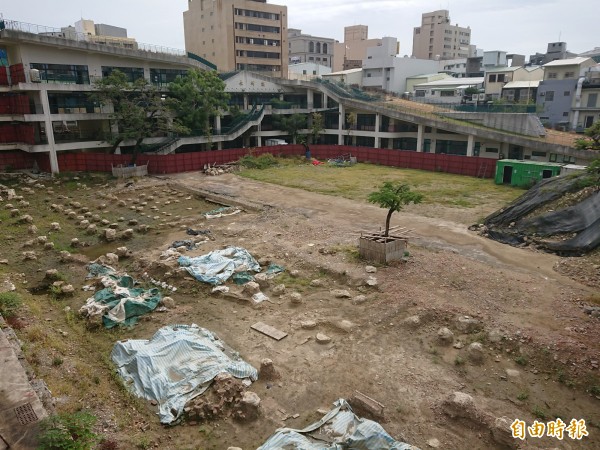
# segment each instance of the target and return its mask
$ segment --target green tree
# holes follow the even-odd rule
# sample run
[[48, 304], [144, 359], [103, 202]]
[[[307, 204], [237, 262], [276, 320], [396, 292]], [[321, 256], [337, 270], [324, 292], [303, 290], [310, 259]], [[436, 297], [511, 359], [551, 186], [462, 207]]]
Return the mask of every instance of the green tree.
[[351, 139], [351, 133], [352, 129], [355, 129], [357, 122], [357, 115], [355, 112], [351, 112], [347, 114], [346, 113], [346, 117], [347, 141], [347, 145], [351, 145], [352, 144]]
[[587, 172], [591, 180], [593, 186], [597, 187], [595, 188], [600, 188], [600, 158], [596, 158], [598, 159], [593, 160], [587, 169]]
[[581, 138], [576, 140], [575, 145], [576, 148], [584, 150], [600, 150], [600, 119], [594, 123], [589, 128], [585, 129], [584, 133], [587, 138]]
[[293, 144], [296, 144], [299, 134], [300, 130], [305, 129], [307, 125], [307, 119], [305, 115], [296, 113], [291, 115], [282, 115], [274, 116], [274, 120], [277, 127], [278, 127], [291, 137]]
[[142, 143], [144, 139], [158, 133], [165, 133], [170, 130], [177, 131], [175, 127], [171, 122], [167, 105], [158, 89], [144, 78], [138, 79], [130, 83], [122, 72], [114, 70], [110, 75], [99, 80], [94, 83], [94, 92], [89, 95], [91, 99], [105, 105], [112, 105], [114, 111], [110, 117], [115, 121], [117, 131], [110, 134], [109, 141], [115, 150], [125, 140], [135, 140], [132, 162], [135, 163]]
[[380, 187], [378, 191], [373, 192], [369, 194], [368, 199], [370, 203], [376, 204], [383, 208], [388, 210], [385, 227], [385, 236], [389, 236], [390, 221], [393, 213], [402, 210], [403, 206], [412, 203], [417, 204], [421, 202], [423, 198], [423, 195], [419, 193], [411, 191], [410, 186], [402, 183], [384, 182]]
[[188, 71], [186, 76], [179, 77], [173, 82], [169, 84], [169, 99], [168, 103], [174, 114], [176, 124], [180, 126], [184, 134], [190, 134], [199, 132], [210, 139], [212, 133], [211, 118], [217, 115], [221, 115], [228, 110], [228, 103], [230, 96], [225, 91], [225, 84], [214, 71], [202, 71], [194, 69]]
[[312, 141], [314, 144], [318, 143], [321, 132], [324, 130], [324, 118], [322, 114], [317, 112], [313, 112], [311, 116], [312, 121], [310, 130], [312, 138]]

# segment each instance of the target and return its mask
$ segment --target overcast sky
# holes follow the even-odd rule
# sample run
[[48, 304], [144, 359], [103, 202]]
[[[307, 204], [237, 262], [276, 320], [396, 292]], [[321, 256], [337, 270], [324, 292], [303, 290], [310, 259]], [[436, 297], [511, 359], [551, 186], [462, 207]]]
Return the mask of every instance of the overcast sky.
[[[369, 26], [369, 38], [391, 36], [399, 38], [401, 55], [412, 54], [412, 28], [420, 25], [421, 13], [449, 8], [452, 24], [472, 27], [472, 43], [485, 50], [500, 50], [529, 56], [537, 51], [545, 52], [547, 42], [566, 41], [571, 52], [580, 53], [600, 46], [600, 35], [597, 31], [599, 4], [598, 0], [465, 0], [440, 1], [419, 0], [276, 0], [268, 2], [288, 5], [288, 27], [302, 29], [304, 33], [343, 40], [343, 26], [360, 24]], [[130, 36], [142, 42], [184, 49], [184, 38], [182, 12], [187, 9], [187, 0], [106, 0], [89, 2], [78, 0], [30, 0], [6, 1], [0, 5], [4, 18], [54, 27], [66, 26], [82, 18], [127, 28]]]

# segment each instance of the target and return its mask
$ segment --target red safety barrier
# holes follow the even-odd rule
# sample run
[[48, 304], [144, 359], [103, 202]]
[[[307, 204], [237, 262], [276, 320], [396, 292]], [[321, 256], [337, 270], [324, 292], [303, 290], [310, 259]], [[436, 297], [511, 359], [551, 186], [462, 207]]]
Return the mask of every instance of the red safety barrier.
[[9, 71], [8, 72], [8, 67], [4, 66], [0, 66], [0, 86], [8, 86], [9, 84], [9, 79], [8, 75]]

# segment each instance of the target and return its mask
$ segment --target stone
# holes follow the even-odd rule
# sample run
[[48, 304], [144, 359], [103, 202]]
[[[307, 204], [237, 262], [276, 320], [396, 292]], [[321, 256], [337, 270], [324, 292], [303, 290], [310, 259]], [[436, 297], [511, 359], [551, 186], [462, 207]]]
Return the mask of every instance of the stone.
[[292, 292], [289, 296], [290, 300], [291, 303], [297, 305], [301, 304], [303, 301], [302, 296], [300, 293], [296, 292]]
[[432, 448], [439, 448], [440, 444], [440, 442], [438, 439], [434, 438], [427, 440], [427, 445]]
[[[12, 209], [10, 212], [11, 217], [17, 217], [20, 213], [21, 212], [17, 209]], [[20, 217], [19, 222], [24, 222], [23, 218], [21, 218]]]
[[61, 227], [59, 223], [57, 222], [52, 222], [50, 225], [50, 230], [55, 231], [60, 231], [61, 229]]
[[79, 224], [80, 227], [83, 228], [87, 228], [90, 224], [89, 220], [85, 219], [86, 220], [82, 220]]
[[121, 258], [124, 257], [130, 257], [132, 253], [127, 247], [123, 246], [117, 248], [115, 253]]
[[166, 307], [166, 308], [171, 309], [175, 308], [176, 304], [173, 298], [169, 297], [163, 297], [161, 301], [161, 304]]
[[492, 343], [498, 343], [502, 341], [504, 337], [503, 333], [498, 329], [493, 329], [488, 332], [488, 340]]
[[490, 430], [493, 440], [503, 448], [511, 449], [515, 449], [519, 448], [518, 442], [512, 435], [511, 429], [511, 425], [514, 420], [507, 417], [502, 417], [498, 418], [495, 418], [494, 422], [490, 425]]
[[242, 292], [247, 295], [251, 296], [260, 292], [260, 285], [257, 283], [251, 281], [245, 284], [244, 284]]
[[317, 322], [313, 320], [303, 320], [305, 321], [301, 321], [300, 326], [301, 324], [301, 328], [306, 329], [313, 329], [317, 327]]
[[286, 286], [283, 284], [279, 284], [274, 287], [271, 292], [272, 292], [273, 295], [281, 295], [285, 294], [286, 290]]
[[265, 273], [259, 273], [254, 276], [254, 278], [256, 283], [258, 283], [261, 289], [266, 289], [270, 287], [271, 281]]
[[74, 248], [78, 247], [80, 243], [79, 239], [77, 238], [72, 238], [70, 242], [70, 246]]
[[367, 286], [374, 287], [378, 286], [378, 280], [374, 277], [370, 276], [372, 277], [368, 277], [365, 281], [365, 283]]
[[134, 230], [132, 229], [127, 229], [123, 231], [121, 237], [124, 239], [130, 239], [132, 238], [134, 234]]
[[476, 319], [469, 316], [459, 316], [456, 320], [455, 324], [457, 329], [463, 333], [469, 334], [479, 332], [482, 328], [481, 323]]
[[341, 290], [337, 289], [339, 290], [332, 290], [331, 293], [335, 298], [350, 298], [352, 297], [349, 291], [347, 290]]
[[33, 219], [32, 216], [28, 215], [24, 215], [19, 218], [19, 222], [24, 223], [29, 223], [29, 224], [33, 223]]
[[300, 276], [300, 272], [297, 270], [291, 270], [289, 273], [292, 278], [296, 278]]
[[109, 228], [114, 229], [115, 229], [115, 230], [119, 228], [119, 224], [115, 222], [116, 223], [113, 223], [109, 224]]
[[471, 395], [458, 391], [453, 393], [444, 401], [443, 406], [444, 412], [451, 417], [466, 418], [470, 419], [476, 416], [476, 407], [472, 396]]
[[39, 236], [36, 238], [36, 242], [39, 244], [44, 244], [48, 242], [48, 240], [47, 236]]
[[385, 408], [383, 404], [376, 400], [356, 390], [348, 400], [348, 402], [356, 415], [379, 422], [385, 422]]
[[322, 333], [318, 333], [316, 336], [316, 341], [320, 344], [326, 344], [331, 342], [331, 338], [328, 336]]
[[55, 279], [57, 278], [58, 274], [58, 270], [56, 269], [48, 269], [45, 274], [45, 278], [50, 280]]
[[89, 235], [94, 235], [98, 232], [97, 227], [95, 224], [89, 224], [86, 229], [86, 233]]
[[73, 294], [75, 290], [73, 286], [69, 284], [63, 284], [61, 287], [61, 293], [65, 295], [69, 295]]
[[228, 447], [228, 449], [226, 450], [242, 450], [242, 448], [238, 447]]
[[259, 379], [266, 381], [273, 381], [279, 379], [280, 375], [275, 368], [272, 360], [267, 358], [266, 358], [261, 361], [261, 364], [259, 374]]
[[35, 252], [33, 251], [27, 251], [22, 253], [24, 261], [25, 260], [37, 260], [37, 256]]
[[107, 253], [105, 256], [106, 265], [107, 264], [112, 266], [118, 264], [119, 260], [119, 256], [114, 253]]
[[513, 369], [506, 369], [505, 371], [508, 378], [513, 379], [520, 379], [520, 375], [521, 375], [520, 371]]
[[111, 222], [106, 219], [102, 219], [100, 223], [104, 226], [108, 226], [110, 223]]
[[140, 224], [136, 229], [138, 233], [147, 233], [149, 230], [149, 226], [145, 224]]
[[258, 417], [259, 413], [260, 403], [261, 401], [259, 396], [255, 393], [250, 391], [246, 391], [243, 395], [240, 404], [240, 408], [244, 418], [247, 420], [254, 420]]
[[365, 269], [366, 272], [369, 273], [375, 273], [377, 272], [377, 268], [373, 266], [366, 266]]
[[0, 265], [8, 265], [9, 263], [8, 259], [4, 259], [0, 260]]
[[437, 334], [437, 338], [438, 342], [442, 345], [452, 345], [452, 344], [454, 340], [454, 335], [452, 331], [448, 328], [444, 327], [438, 330]]
[[411, 328], [415, 328], [419, 326], [421, 324], [421, 320], [419, 316], [415, 315], [414, 316], [410, 316], [406, 318], [402, 321], [403, 324]]
[[111, 242], [115, 240], [117, 236], [117, 234], [116, 230], [112, 229], [105, 229], [103, 235], [105, 240], [109, 242]]
[[44, 245], [44, 250], [51, 250], [55, 248], [55, 246], [54, 242], [46, 242]]
[[128, 221], [128, 225], [133, 226], [138, 225], [138, 220], [135, 219], [131, 219]]
[[28, 228], [28, 233], [32, 235], [34, 235], [38, 233], [38, 229], [36, 225], [30, 225]]
[[344, 331], [349, 333], [350, 332], [354, 329], [356, 325], [352, 322], [348, 320], [342, 320], [337, 324], [338, 328], [339, 328]]
[[319, 279], [315, 279], [311, 281], [310, 284], [311, 287], [323, 287], [325, 286], [325, 282], [323, 280]]
[[483, 346], [480, 342], [472, 342], [467, 348], [467, 352], [469, 360], [474, 364], [482, 364], [485, 356]]
[[352, 303], [356, 305], [359, 305], [364, 303], [367, 301], [367, 297], [364, 295], [358, 295], [352, 299]]

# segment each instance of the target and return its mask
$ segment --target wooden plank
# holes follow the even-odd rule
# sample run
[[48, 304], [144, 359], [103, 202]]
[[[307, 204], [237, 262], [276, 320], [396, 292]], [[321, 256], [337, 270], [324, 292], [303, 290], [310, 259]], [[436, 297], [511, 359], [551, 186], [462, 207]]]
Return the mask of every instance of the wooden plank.
[[279, 341], [286, 337], [288, 334], [262, 322], [257, 322], [251, 326], [251, 328], [276, 340]]

